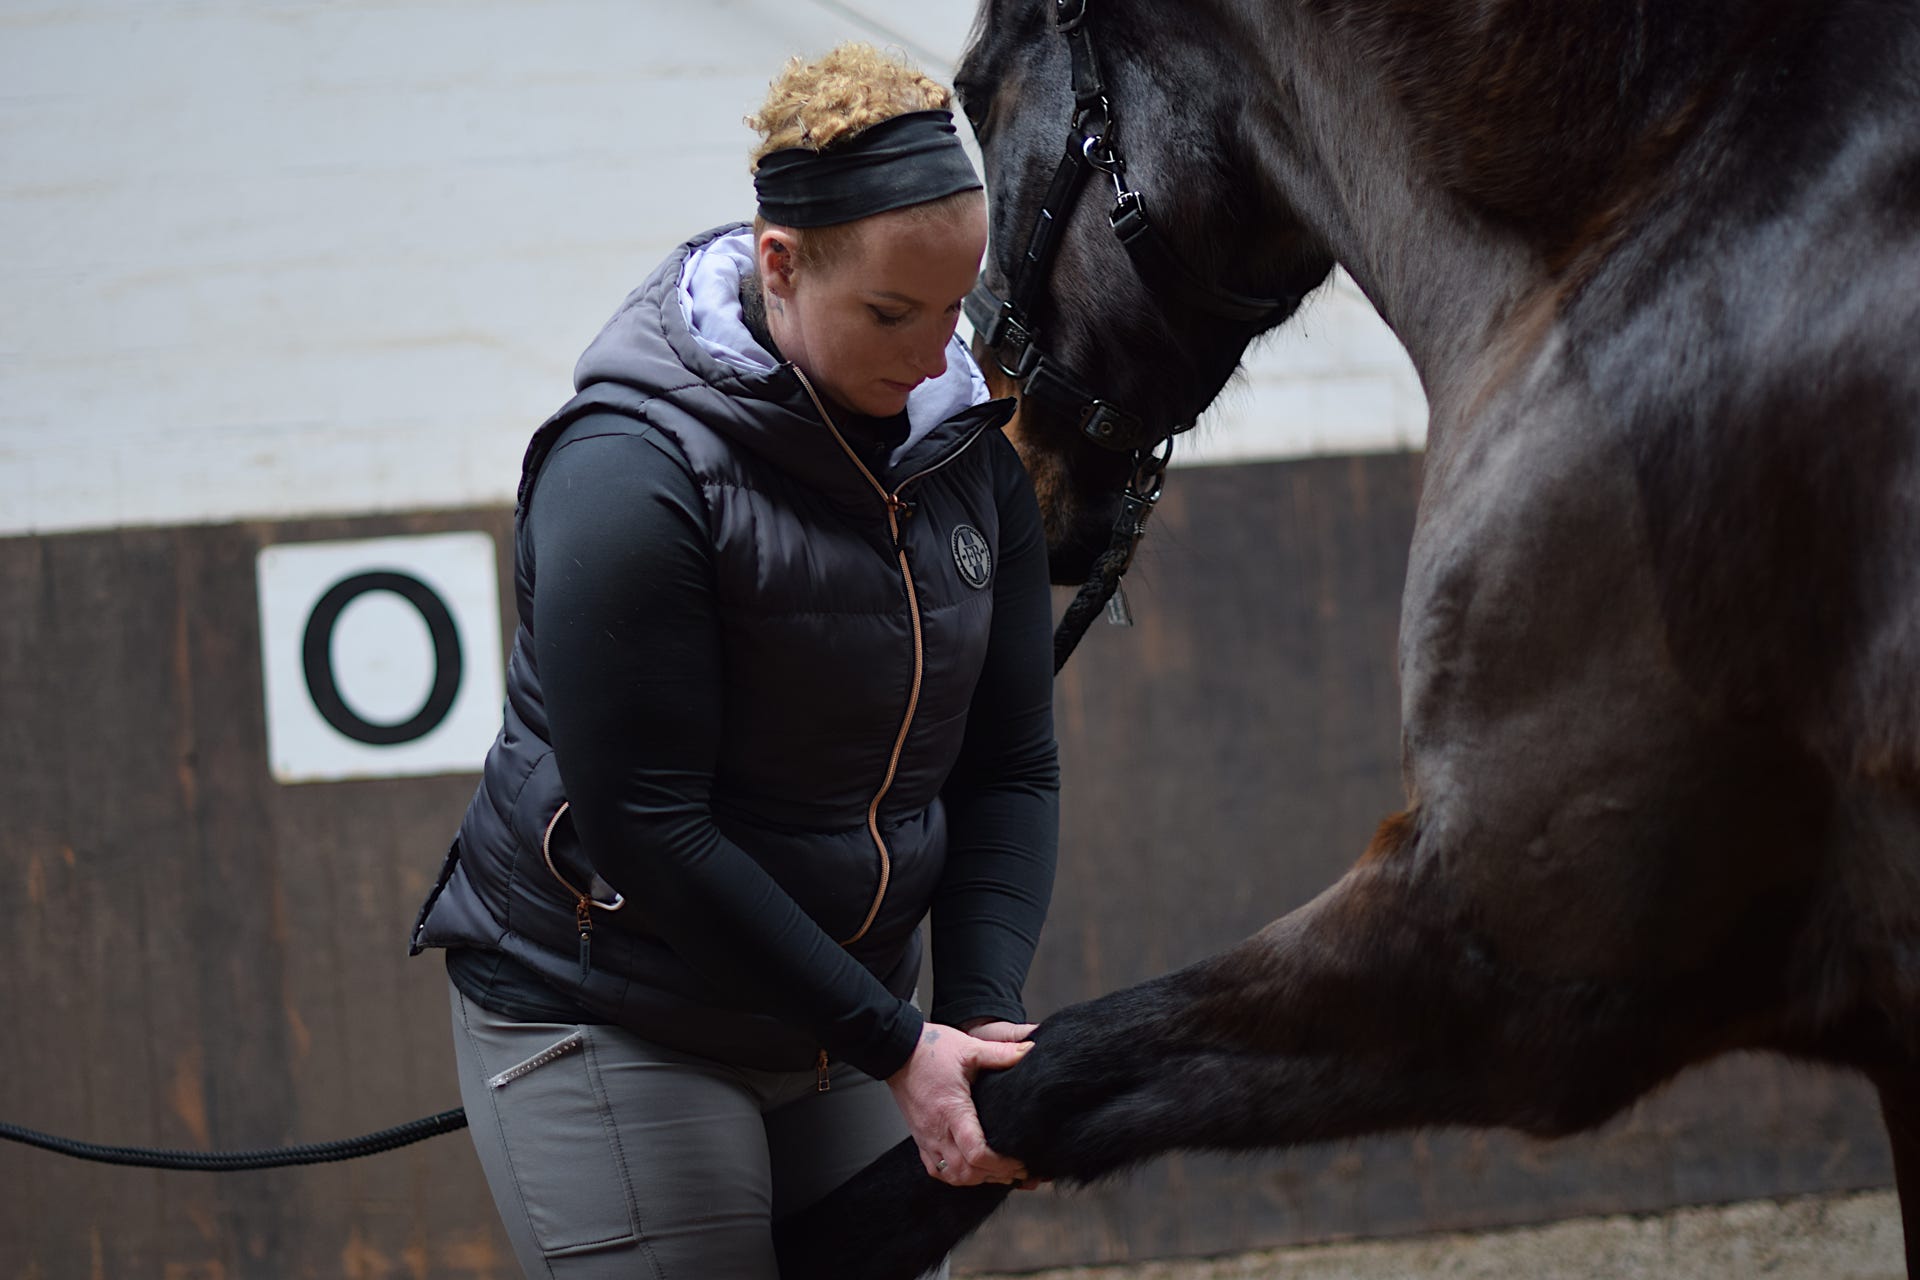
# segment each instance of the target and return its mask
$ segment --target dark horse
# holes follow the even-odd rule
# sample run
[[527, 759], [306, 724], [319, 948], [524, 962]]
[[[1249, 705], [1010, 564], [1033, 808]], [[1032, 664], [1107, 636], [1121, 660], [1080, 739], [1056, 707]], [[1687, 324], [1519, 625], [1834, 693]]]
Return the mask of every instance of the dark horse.
[[[1107, 133], [1088, 153], [1123, 152], [1166, 244], [1193, 278], [1295, 299], [1343, 264], [1411, 352], [1431, 404], [1428, 452], [1401, 613], [1405, 807], [1328, 891], [1221, 956], [1048, 1017], [1026, 1062], [975, 1086], [988, 1140], [1041, 1176], [1090, 1180], [1175, 1148], [1268, 1148], [1412, 1126], [1502, 1126], [1552, 1136], [1593, 1127], [1689, 1065], [1735, 1049], [1768, 1050], [1866, 1072], [1882, 1099], [1905, 1217], [1909, 1273], [1920, 1274], [1920, 285], [1920, 2], [1896, 0], [988, 0], [957, 80], [986, 155], [995, 235], [988, 284], [1010, 291], [1072, 117]], [[1147, 280], [1083, 192], [1026, 325], [1052, 362], [1156, 436], [1193, 419], [1227, 381], [1254, 333], [1283, 317], [1219, 315]], [[782, 1231], [784, 1276], [909, 1277], [930, 1264], [999, 1204], [1004, 1188], [947, 1188], [900, 1149]], [[1106, 543], [1130, 456], [1102, 448], [1028, 380], [1018, 438], [1046, 507], [1057, 575], [1075, 580]], [[1076, 110], [1068, 50], [1090, 31], [1111, 112]]]

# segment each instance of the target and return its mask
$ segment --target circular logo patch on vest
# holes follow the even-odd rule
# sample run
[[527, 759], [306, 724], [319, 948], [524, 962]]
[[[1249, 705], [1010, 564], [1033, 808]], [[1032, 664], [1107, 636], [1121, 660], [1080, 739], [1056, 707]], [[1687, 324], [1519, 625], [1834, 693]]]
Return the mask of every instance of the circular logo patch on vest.
[[965, 524], [956, 527], [951, 534], [952, 551], [956, 565], [963, 579], [974, 588], [985, 588], [991, 575], [991, 554], [987, 541], [977, 529]]

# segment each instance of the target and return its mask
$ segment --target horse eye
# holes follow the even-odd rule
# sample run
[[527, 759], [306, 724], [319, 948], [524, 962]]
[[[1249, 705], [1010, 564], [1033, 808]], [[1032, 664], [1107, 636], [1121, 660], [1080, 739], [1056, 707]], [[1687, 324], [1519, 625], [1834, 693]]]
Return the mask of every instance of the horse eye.
[[974, 92], [956, 83], [955, 93], [965, 117], [977, 136], [981, 133], [987, 113], [985, 109], [986, 101], [991, 96]]

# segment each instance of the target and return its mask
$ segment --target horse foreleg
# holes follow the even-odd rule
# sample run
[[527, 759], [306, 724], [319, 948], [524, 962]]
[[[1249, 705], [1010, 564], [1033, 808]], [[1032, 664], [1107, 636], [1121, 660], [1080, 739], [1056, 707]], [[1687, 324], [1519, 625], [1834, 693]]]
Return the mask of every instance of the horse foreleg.
[[[1564, 1133], [1596, 1123], [1684, 1063], [1647, 1033], [1647, 995], [1591, 982], [1540, 977], [1504, 964], [1475, 938], [1471, 911], [1449, 885], [1444, 859], [1414, 857], [1412, 823], [1388, 823], [1374, 849], [1331, 890], [1232, 950], [1168, 975], [1062, 1010], [1044, 1021], [1021, 1065], [977, 1079], [974, 1092], [986, 1136], [995, 1150], [1020, 1158], [1035, 1176], [1084, 1183], [1176, 1149], [1237, 1150], [1273, 1148], [1413, 1126], [1506, 1125], [1538, 1133]], [[783, 1277], [906, 1280], [932, 1265], [997, 1207], [998, 1193], [954, 1190], [927, 1178], [909, 1149], [897, 1151], [779, 1230]]]
[[1661, 991], [1543, 973], [1505, 961], [1475, 934], [1474, 912], [1452, 888], [1441, 860], [1397, 856], [1412, 837], [1404, 824], [1390, 824], [1373, 853], [1324, 895], [1232, 950], [1183, 970], [1062, 1011], [1042, 1024], [1034, 1049], [1017, 1069], [980, 1080], [975, 1095], [989, 1141], [1040, 1176], [1087, 1181], [1174, 1149], [1246, 1150], [1280, 1147], [1415, 1126], [1491, 1125], [1557, 1135], [1593, 1126], [1686, 1063], [1690, 1048], [1668, 1029], [1683, 1022]]
[[1877, 1082], [1886, 1127], [1891, 1147], [1903, 1227], [1907, 1270], [1909, 1275], [1920, 1276], [1920, 1085], [1911, 1077], [1895, 1079], [1881, 1077]]

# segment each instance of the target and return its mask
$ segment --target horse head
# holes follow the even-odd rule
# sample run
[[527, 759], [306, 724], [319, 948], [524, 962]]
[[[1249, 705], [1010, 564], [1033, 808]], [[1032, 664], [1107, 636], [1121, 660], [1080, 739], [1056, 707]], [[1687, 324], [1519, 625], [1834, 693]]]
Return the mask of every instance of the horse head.
[[1019, 391], [1022, 409], [1009, 431], [1035, 481], [1045, 519], [1054, 581], [1077, 584], [1109, 543], [1128, 479], [1155, 445], [1189, 426], [1231, 379], [1249, 342], [1286, 319], [1331, 270], [1332, 259], [1272, 188], [1249, 181], [1258, 140], [1247, 132], [1253, 83], [1222, 72], [1219, 50], [1241, 40], [1230, 6], [1183, 5], [1178, 23], [1142, 0], [985, 0], [955, 79], [960, 100], [983, 149], [992, 201], [990, 257], [973, 308], [977, 351], [998, 392]]

